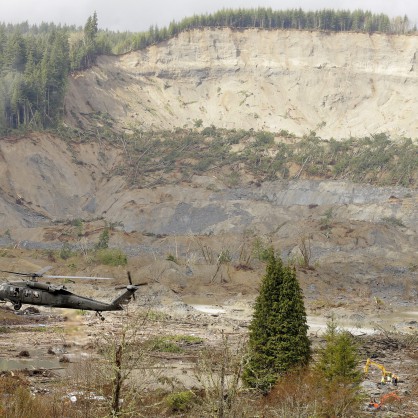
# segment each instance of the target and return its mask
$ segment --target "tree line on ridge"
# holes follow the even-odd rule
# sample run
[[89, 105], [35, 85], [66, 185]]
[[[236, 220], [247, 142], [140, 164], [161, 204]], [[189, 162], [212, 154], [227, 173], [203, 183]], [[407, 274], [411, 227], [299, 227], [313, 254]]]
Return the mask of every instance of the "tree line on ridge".
[[356, 31], [361, 32], [406, 33], [410, 31], [416, 31], [416, 27], [412, 28], [407, 16], [390, 19], [387, 15], [358, 10], [353, 11], [328, 9], [306, 12], [300, 9], [280, 10], [275, 11], [270, 8], [256, 9], [224, 9], [212, 14], [198, 15], [186, 18], [178, 22], [172, 21], [169, 26], [161, 29], [152, 25], [147, 32], [117, 32], [98, 29], [98, 20], [96, 12], [88, 18], [83, 27], [56, 25], [52, 23], [42, 23], [38, 25], [29, 25], [27, 21], [16, 25], [0, 23], [0, 134], [6, 134], [12, 129], [24, 128], [38, 130], [57, 126], [64, 112], [64, 100], [67, 77], [70, 72], [86, 69], [94, 65], [97, 56], [104, 54], [120, 54], [144, 48], [173, 37], [183, 31], [208, 27], [229, 27], [235, 29], [253, 28], [291, 30]]

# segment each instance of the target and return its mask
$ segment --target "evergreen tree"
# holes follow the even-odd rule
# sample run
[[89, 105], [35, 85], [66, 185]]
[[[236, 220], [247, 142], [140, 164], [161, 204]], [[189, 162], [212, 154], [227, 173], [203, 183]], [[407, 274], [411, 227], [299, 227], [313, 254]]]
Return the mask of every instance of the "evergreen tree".
[[253, 317], [249, 329], [249, 355], [243, 378], [245, 383], [249, 386], [267, 392], [281, 375], [290, 369], [308, 363], [310, 356], [310, 342], [307, 336], [308, 327], [302, 293], [294, 269], [284, 266], [280, 258], [274, 255], [273, 249], [269, 250], [269, 259], [259, 294], [256, 301]]
[[26, 50], [25, 42], [21, 34], [17, 30], [7, 38], [7, 42], [5, 46], [4, 57], [4, 65], [8, 70], [15, 71], [23, 71], [25, 66]]
[[96, 249], [106, 249], [108, 248], [109, 240], [109, 228], [106, 226], [100, 235], [98, 243], [95, 246]]
[[95, 11], [92, 16], [88, 17], [88, 19], [85, 25], [84, 30], [85, 37], [87, 42], [90, 42], [94, 44], [98, 31], [98, 21], [97, 14]]
[[316, 367], [330, 383], [339, 382], [348, 384], [360, 382], [360, 373], [357, 368], [359, 362], [355, 344], [350, 333], [343, 330], [339, 330], [335, 319], [331, 318], [327, 325], [327, 330], [325, 334], [325, 338], [326, 342], [325, 346], [320, 349], [318, 361]]

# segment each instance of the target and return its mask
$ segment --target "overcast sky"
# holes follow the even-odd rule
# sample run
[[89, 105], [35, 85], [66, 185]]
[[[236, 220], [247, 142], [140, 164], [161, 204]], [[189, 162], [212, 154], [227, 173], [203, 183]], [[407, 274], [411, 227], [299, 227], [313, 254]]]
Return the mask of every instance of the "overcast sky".
[[0, 22], [15, 23], [27, 21], [31, 24], [49, 22], [83, 26], [89, 16], [96, 10], [98, 16], [99, 28], [120, 31], [145, 31], [152, 25], [157, 25], [161, 28], [168, 25], [172, 20], [179, 21], [183, 18], [196, 14], [210, 13], [225, 8], [246, 8], [269, 7], [275, 10], [294, 8], [301, 8], [306, 11], [327, 8], [356, 10], [354, 9], [370, 10], [375, 13], [385, 13], [391, 17], [407, 15], [412, 23], [418, 23], [418, 0], [279, 0], [177, 0], [88, 0], [0, 0]]

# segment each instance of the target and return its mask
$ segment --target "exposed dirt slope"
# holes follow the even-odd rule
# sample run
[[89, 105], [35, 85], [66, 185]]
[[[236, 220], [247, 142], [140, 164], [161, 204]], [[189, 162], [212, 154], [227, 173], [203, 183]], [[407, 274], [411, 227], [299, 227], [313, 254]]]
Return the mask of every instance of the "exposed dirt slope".
[[133, 126], [145, 129], [192, 126], [200, 118], [205, 126], [213, 125], [226, 128], [263, 129], [277, 131], [284, 129], [299, 135], [315, 130], [322, 138], [336, 137], [362, 136], [380, 132], [387, 132], [394, 136], [418, 137], [418, 123], [415, 116], [418, 102], [417, 36], [349, 33], [335, 33], [249, 29], [244, 31], [233, 31], [229, 29], [207, 29], [183, 32], [178, 37], [143, 50], [116, 57], [99, 57], [97, 66], [86, 72], [72, 75], [66, 102], [67, 122], [84, 126], [103, 122], [98, 115], [109, 114], [118, 126], [126, 129]]
[[[40, 134], [21, 138], [11, 138], [0, 141], [0, 201], [2, 234], [8, 229], [14, 239], [31, 239], [31, 230], [50, 226], [53, 222], [77, 219], [88, 220], [102, 218], [108, 222], [119, 225], [128, 233], [137, 232], [146, 234], [179, 236], [198, 235], [241, 234], [249, 228], [260, 234], [275, 233], [286, 237], [296, 233], [302, 224], [311, 222], [317, 226], [325, 222], [371, 223], [382, 226], [388, 220], [403, 225], [404, 229], [400, 228], [407, 242], [415, 243], [418, 225], [417, 195], [415, 191], [400, 187], [375, 187], [368, 185], [358, 185], [347, 182], [300, 180], [266, 182], [256, 185], [250, 183], [230, 189], [217, 176], [193, 176], [188, 183], [179, 182], [147, 189], [138, 188], [128, 184], [124, 177], [115, 175], [114, 170], [123, 160], [123, 150], [103, 143], [68, 143], [55, 137]], [[389, 246], [395, 236], [391, 234], [386, 242]], [[393, 244], [395, 249], [402, 245], [398, 242]], [[329, 220], [324, 214], [328, 210]]]
[[[264, 266], [254, 259], [253, 246], [265, 247], [273, 243], [285, 259], [301, 265], [303, 242], [308, 245], [310, 266], [300, 269], [300, 277], [310, 310], [350, 305], [352, 309], [361, 310], [411, 306], [417, 298], [418, 198], [416, 190], [399, 187], [377, 187], [340, 181], [294, 180], [257, 183], [246, 178], [239, 187], [229, 188], [222, 180], [222, 175], [190, 177], [189, 182], [182, 182], [173, 171], [164, 174], [177, 180], [148, 188], [133, 185], [117, 172], [126, 157], [122, 144], [119, 148], [103, 141], [70, 142], [44, 133], [0, 140], [0, 245], [34, 248], [61, 249], [65, 241], [81, 250], [96, 243], [105, 224], [112, 225], [110, 246], [121, 248], [132, 260], [137, 256], [146, 257], [131, 266], [136, 275], [158, 282], [180, 294], [221, 300], [246, 297], [253, 301]], [[322, 82], [322, 88], [339, 90], [340, 80], [330, 84], [331, 74], [347, 72], [347, 80], [351, 80], [353, 67], [357, 71], [352, 86], [366, 78], [384, 83], [396, 104], [389, 120], [400, 129], [415, 128], [403, 106], [413, 106], [417, 97], [414, 66], [407, 69], [406, 62], [413, 57], [415, 37], [387, 37], [379, 35], [247, 31], [240, 33], [223, 30], [187, 32], [168, 43], [122, 57], [102, 57], [97, 67], [72, 79], [67, 104], [68, 115], [75, 115], [93, 111], [85, 107], [88, 101], [95, 111], [109, 112], [122, 126], [129, 120], [165, 126], [183, 125], [205, 115], [205, 123], [253, 127], [269, 116], [263, 100], [273, 100], [273, 106], [278, 108], [289, 101], [270, 91], [275, 82], [295, 83], [300, 105], [313, 99], [301, 78], [310, 76], [313, 92]], [[376, 110], [377, 103], [359, 95], [361, 90], [344, 90], [341, 106], [358, 115], [340, 121], [333, 128], [366, 127], [366, 120], [379, 120], [381, 113]], [[27, 270], [17, 258], [10, 260], [5, 252], [1, 269]], [[227, 250], [231, 258], [230, 266], [217, 270], [216, 258]], [[309, 127], [290, 118], [284, 119], [290, 130]], [[62, 270], [81, 268], [79, 259], [61, 265]], [[402, 78], [407, 88], [399, 94], [392, 91]], [[87, 265], [86, 269], [96, 268], [94, 273], [105, 274], [107, 268]], [[255, 109], [264, 117], [250, 120], [248, 116]], [[390, 60], [388, 50], [401, 54], [397, 59]], [[318, 62], [340, 63], [333, 69], [329, 63], [316, 68]], [[169, 256], [180, 264], [160, 262]], [[358, 107], [347, 99], [357, 94]], [[167, 102], [173, 107], [163, 118]], [[308, 111], [320, 112], [311, 102]], [[144, 106], [154, 106], [154, 111], [144, 112]], [[242, 91], [256, 91], [260, 94], [248, 95]], [[269, 70], [274, 83], [267, 83]], [[359, 45], [369, 45], [367, 54]], [[264, 80], [263, 88], [253, 80]], [[116, 276], [124, 277], [124, 266]], [[179, 99], [187, 96], [185, 102], [179, 106]], [[253, 270], [241, 270], [248, 263]], [[198, 106], [206, 106], [202, 115]], [[159, 261], [150, 267], [150, 259]], [[181, 41], [184, 49], [179, 53]]]
[[[219, 300], [242, 293], [253, 296], [264, 266], [255, 264], [253, 249], [274, 245], [285, 259], [301, 264], [303, 240], [309, 249], [309, 263], [315, 270], [303, 269], [300, 276], [309, 305], [314, 310], [350, 303], [362, 309], [381, 300], [388, 306], [408, 306], [417, 298], [418, 198], [416, 191], [399, 187], [379, 187], [342, 182], [303, 180], [265, 182], [261, 184], [247, 183], [238, 188], [227, 188], [219, 178], [210, 176], [193, 176], [190, 181], [144, 189], [130, 186], [122, 176], [115, 175], [113, 169], [119, 165], [123, 157], [123, 149], [101, 143], [70, 143], [43, 134], [0, 141], [0, 217], [0, 245], [33, 248], [61, 249], [65, 241], [79, 249], [95, 245], [105, 224], [113, 226], [109, 245], [123, 249], [130, 257], [143, 256], [161, 261], [171, 255], [183, 266], [157, 264], [148, 270], [140, 270], [144, 265], [140, 263], [131, 268], [138, 277], [158, 281], [180, 293], [199, 296], [219, 293]], [[216, 261], [219, 254], [228, 251], [233, 266], [251, 264], [252, 272], [223, 268], [218, 271]], [[11, 260], [4, 254], [2, 270], [29, 270], [18, 264], [19, 259]], [[62, 262], [77, 268], [79, 260]], [[106, 266], [95, 274], [106, 275]], [[117, 275], [125, 277], [124, 268]]]

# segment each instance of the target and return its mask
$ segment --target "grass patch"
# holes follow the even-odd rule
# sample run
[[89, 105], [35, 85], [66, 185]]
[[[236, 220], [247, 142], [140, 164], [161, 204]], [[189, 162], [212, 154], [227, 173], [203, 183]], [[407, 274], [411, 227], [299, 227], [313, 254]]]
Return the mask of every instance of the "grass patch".
[[96, 261], [101, 264], [113, 266], [123, 266], [127, 264], [127, 257], [121, 250], [117, 249], [112, 249], [106, 248], [108, 249], [103, 249], [96, 251], [95, 256]]
[[20, 326], [19, 331], [28, 332], [39, 332], [41, 333], [50, 331], [50, 329], [48, 327], [44, 326], [36, 326], [34, 327], [21, 327]]
[[169, 353], [180, 353], [184, 352], [184, 346], [197, 344], [201, 344], [204, 340], [202, 338], [193, 336], [185, 335], [175, 335], [171, 336], [167, 336], [159, 337], [149, 340], [150, 348], [153, 351]]
[[8, 333], [12, 332], [10, 328], [6, 326], [0, 326], [0, 334]]
[[82, 309], [77, 309], [76, 312], [77, 315], [84, 316], [87, 314], [87, 311]]
[[154, 321], [163, 321], [168, 319], [169, 317], [169, 315], [165, 313], [157, 311], [150, 310], [146, 315], [147, 320]]
[[0, 257], [8, 257], [13, 258], [14, 256], [9, 254], [9, 251], [6, 249], [0, 249]]
[[182, 353], [184, 350], [176, 343], [172, 341], [167, 337], [159, 337], [149, 341], [151, 351], [163, 352], [168, 353]]

